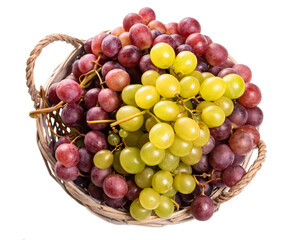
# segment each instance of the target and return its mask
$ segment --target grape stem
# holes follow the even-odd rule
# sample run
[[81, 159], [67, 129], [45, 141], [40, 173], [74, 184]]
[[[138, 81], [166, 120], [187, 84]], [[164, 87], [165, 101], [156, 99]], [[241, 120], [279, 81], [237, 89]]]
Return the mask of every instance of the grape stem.
[[63, 101], [59, 102], [57, 105], [47, 108], [46, 108], [35, 110], [30, 112], [29, 115], [32, 118], [38, 118], [39, 116], [39, 114], [48, 113], [52, 112], [61, 108], [65, 106], [63, 105], [65, 105]]
[[147, 113], [151, 116], [159, 123], [161, 123], [161, 121], [152, 113], [148, 110]]
[[145, 114], [148, 113], [148, 110], [144, 110], [144, 111], [134, 114], [128, 117], [117, 121], [111, 124], [110, 125], [111, 129], [112, 128], [115, 126], [128, 121], [134, 118]]
[[110, 120], [94, 120], [88, 121], [86, 122], [92, 124], [95, 123], [109, 123], [114, 122], [117, 120], [113, 120], [109, 119]]
[[179, 205], [176, 201], [170, 198], [171, 202], [176, 206], [177, 211], [179, 211], [180, 206]]

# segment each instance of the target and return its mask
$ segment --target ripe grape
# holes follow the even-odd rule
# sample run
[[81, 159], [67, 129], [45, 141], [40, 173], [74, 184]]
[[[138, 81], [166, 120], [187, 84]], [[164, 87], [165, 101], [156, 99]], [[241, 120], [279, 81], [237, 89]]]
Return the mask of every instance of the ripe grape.
[[105, 134], [99, 131], [95, 130], [89, 132], [85, 135], [84, 142], [85, 146], [89, 152], [94, 153], [94, 154], [99, 151], [103, 149], [107, 149], [108, 145], [107, 143]]
[[258, 130], [256, 129], [257, 128], [251, 125], [246, 125], [248, 124], [244, 125], [238, 128], [237, 129], [235, 132], [239, 132], [242, 131], [250, 134], [251, 137], [253, 142], [253, 145], [256, 146], [259, 144], [260, 140], [260, 134]]
[[141, 77], [141, 81], [143, 85], [149, 85], [154, 86], [156, 85], [156, 81], [157, 79], [160, 75], [157, 71], [153, 70], [148, 70], [143, 73]]
[[170, 23], [165, 24], [166, 29], [166, 33], [170, 35], [174, 34], [178, 34], [178, 23], [174, 22], [170, 22]]
[[231, 115], [232, 111], [233, 113], [234, 108], [234, 104], [231, 99], [224, 96], [222, 96], [222, 97], [214, 101], [213, 103], [221, 108], [224, 112], [226, 117], [230, 115]]
[[196, 147], [194, 145], [188, 155], [184, 156], [185, 157], [181, 157], [182, 162], [188, 165], [194, 165], [196, 164], [201, 160], [202, 156], [202, 151], [201, 147]]
[[165, 150], [156, 148], [152, 143], [148, 141], [142, 147], [140, 151], [140, 155], [141, 159], [146, 165], [150, 166], [154, 166], [159, 164], [160, 163], [161, 163], [165, 156]]
[[208, 127], [204, 122], [200, 121], [197, 122], [200, 130], [199, 135], [193, 142], [193, 146], [197, 147], [201, 147], [205, 145], [209, 142], [210, 136], [210, 132]]
[[68, 168], [76, 166], [79, 160], [79, 152], [76, 146], [70, 143], [63, 143], [56, 149], [55, 156], [57, 160], [58, 161], [66, 167]]
[[180, 158], [174, 155], [168, 150], [166, 148], [164, 158], [158, 165], [160, 169], [168, 171], [172, 171], [177, 168], [179, 164]]
[[91, 170], [90, 177], [93, 184], [98, 187], [103, 187], [103, 182], [106, 176], [113, 173], [113, 169], [111, 167], [106, 169], [100, 169], [94, 166]]
[[246, 157], [246, 155], [240, 155], [234, 154], [235, 156], [234, 160], [232, 164], [233, 165], [241, 165], [244, 161]]
[[158, 207], [160, 203], [160, 194], [153, 189], [151, 188], [145, 188], [140, 192], [139, 199], [139, 200], [141, 204], [145, 209], [152, 210]]
[[186, 194], [192, 193], [194, 190], [196, 186], [196, 184], [195, 180], [191, 174], [180, 172], [182, 173], [177, 174], [174, 178], [174, 185], [175, 189], [181, 193]]
[[120, 69], [125, 70], [125, 66], [124, 68], [122, 65], [115, 61], [110, 61], [106, 62], [102, 67], [101, 72], [103, 78], [105, 78], [108, 72], [114, 69]]
[[90, 183], [88, 187], [88, 192], [90, 196], [100, 201], [104, 200], [103, 199], [103, 197], [104, 191], [103, 193], [103, 188], [99, 187], [98, 187], [91, 182]]
[[115, 28], [111, 31], [111, 35], [113, 35], [119, 37], [119, 35], [120, 35], [124, 32], [126, 31], [124, 30], [123, 26], [119, 26]]
[[192, 149], [193, 145], [191, 141], [185, 141], [180, 138], [176, 135], [173, 143], [169, 148], [169, 150], [174, 156], [183, 157], [189, 154]]
[[98, 102], [98, 96], [101, 90], [100, 88], [91, 88], [93, 89], [89, 89], [84, 96], [84, 102], [85, 106], [89, 109], [96, 106]]
[[136, 23], [138, 24], [133, 25], [129, 31], [129, 36], [132, 43], [134, 45], [140, 49], [141, 50], [147, 49], [151, 47], [153, 42], [153, 40], [151, 32], [149, 28], [145, 25], [141, 23]]
[[147, 55], [142, 56], [141, 60], [140, 58], [139, 66], [142, 72], [145, 72], [149, 70], [153, 70], [159, 73], [159, 74], [163, 74], [166, 73], [165, 70], [159, 68], [154, 65], [151, 60], [150, 54], [145, 54]]
[[[171, 36], [174, 40], [176, 43], [176, 48], [174, 48], [176, 55], [180, 52], [176, 53], [176, 49], [181, 45], [185, 44], [185, 39], [180, 35], [176, 33], [172, 34], [171, 35]], [[191, 52], [191, 49], [187, 50]]]
[[51, 85], [48, 90], [47, 97], [49, 101], [52, 105], [56, 105], [57, 104], [61, 101], [57, 95], [56, 91], [57, 87], [58, 83], [59, 84], [58, 82], [56, 83], [51, 84]]
[[151, 31], [153, 42], [154, 40], [157, 36], [161, 35], [161, 32], [159, 30], [153, 29]]
[[204, 79], [205, 80], [212, 77], [215, 77], [212, 73], [204, 71], [204, 73], [202, 70], [202, 75]]
[[196, 56], [200, 56], [204, 54], [208, 46], [208, 42], [204, 35], [203, 35], [199, 33], [194, 33], [190, 35], [189, 35], [185, 43], [191, 46], [193, 50], [193, 52]]
[[239, 75], [235, 74], [230, 74], [223, 77], [223, 79], [226, 84], [226, 89], [224, 95], [225, 96], [231, 99], [236, 99], [243, 95], [243, 94], [245, 90], [245, 85], [244, 81]]
[[171, 98], [175, 97], [176, 94], [180, 94], [181, 88], [181, 86], [179, 82], [175, 77], [170, 74], [162, 74], [161, 76], [157, 78], [156, 83], [156, 88], [158, 93], [165, 98]]
[[103, 32], [98, 34], [93, 38], [91, 46], [92, 51], [95, 56], [99, 56], [99, 53], [103, 52], [102, 51], [101, 47], [103, 39], [107, 37], [109, 34], [105, 32]]
[[173, 174], [176, 175], [182, 172], [185, 173], [192, 174], [192, 168], [191, 166], [184, 163], [180, 161], [180, 162], [177, 168], [173, 170]]
[[161, 69], [165, 69], [168, 68], [173, 65], [175, 58], [175, 53], [172, 47], [166, 43], [158, 43], [151, 48], [150, 54], [151, 60], [153, 64]]
[[141, 108], [145, 109], [149, 109], [155, 105], [160, 100], [160, 96], [155, 87], [154, 86], [146, 85], [147, 86], [143, 86], [136, 91], [135, 96], [135, 101], [137, 105]]
[[200, 33], [201, 31], [201, 27], [199, 23], [196, 19], [190, 17], [186, 17], [179, 22], [178, 27], [178, 33], [184, 37], [185, 39], [188, 38], [189, 35], [195, 33]]
[[58, 85], [57, 84], [56, 92], [59, 99], [67, 103], [75, 103], [79, 101], [81, 97], [82, 93], [82, 91], [80, 85], [76, 82], [72, 80], [68, 79], [63, 79], [65, 80], [60, 81]]
[[129, 212], [130, 210], [130, 215], [135, 219], [139, 221], [142, 221], [148, 218], [152, 214], [152, 210], [148, 210], [142, 207], [141, 202], [140, 204], [139, 198], [138, 198], [134, 200], [130, 206]]
[[221, 171], [225, 169], [229, 166], [231, 165], [234, 160], [234, 154], [227, 144], [220, 144], [216, 146], [209, 155], [209, 162], [212, 167], [216, 170]]
[[182, 51], [176, 56], [174, 64], [174, 69], [175, 73], [188, 74], [192, 72], [196, 68], [197, 64], [197, 59], [195, 55], [192, 52], [188, 51]]
[[218, 77], [211, 77], [203, 81], [200, 87], [200, 93], [203, 99], [207, 101], [213, 101], [218, 99], [221, 97], [222, 97], [226, 90], [227, 86], [227, 85], [224, 80]]
[[219, 44], [215, 43], [212, 43], [208, 45], [208, 46], [205, 53], [205, 57], [208, 63], [213, 66], [218, 66], [226, 62], [228, 57], [228, 52], [226, 49], [226, 48]]
[[219, 72], [224, 68], [220, 66], [212, 66], [214, 67], [210, 67], [208, 71], [209, 72], [213, 74], [215, 76], [217, 76]]
[[161, 218], [169, 218], [172, 214], [174, 211], [174, 205], [169, 197], [162, 195], [160, 197], [160, 202], [158, 206], [154, 211], [157, 216]]
[[193, 50], [191, 46], [187, 44], [182, 44], [178, 46], [175, 50], [176, 57], [180, 52], [187, 51], [192, 52], [193, 54]]
[[223, 124], [225, 120], [225, 114], [223, 110], [219, 107], [215, 105], [211, 105], [204, 108], [201, 114], [202, 121], [210, 128], [215, 127], [217, 127]]
[[233, 165], [228, 167], [223, 171], [222, 175], [224, 184], [229, 187], [232, 187], [238, 183], [246, 173], [245, 169], [241, 166], [235, 166]]
[[234, 128], [237, 128], [245, 124], [248, 118], [248, 113], [246, 109], [240, 104], [238, 103], [234, 105], [234, 109], [231, 115], [229, 115], [228, 119], [230, 120], [233, 125]]
[[145, 24], [147, 24], [153, 20], [157, 19], [156, 18], [156, 15], [153, 9], [152, 9], [148, 7], [143, 7], [145, 8], [140, 9], [139, 13], [144, 21]]
[[244, 155], [250, 152], [253, 148], [253, 142], [252, 138], [249, 133], [241, 131], [237, 132], [236, 134], [236, 132], [232, 134], [229, 140], [229, 145], [232, 151], [236, 154], [240, 155]]
[[118, 37], [111, 35], [107, 35], [103, 40], [101, 44], [101, 48], [103, 53], [104, 54], [108, 57], [111, 58], [116, 57], [118, 53], [122, 47], [122, 45], [120, 39]]
[[202, 154], [202, 156], [199, 162], [195, 164], [192, 166], [193, 170], [198, 171], [196, 172], [203, 173], [209, 171], [210, 167], [211, 169], [211, 164], [210, 166], [208, 159], [208, 155], [204, 154]]
[[103, 149], [99, 151], [94, 155], [93, 160], [95, 166], [100, 169], [106, 169], [110, 167], [113, 164], [114, 156], [112, 152], [106, 149]]
[[122, 91], [121, 95], [122, 99], [125, 104], [137, 107], [137, 105], [135, 101], [135, 95], [138, 89], [142, 87], [142, 85], [140, 84], [133, 84], [126, 86]]
[[128, 189], [128, 190], [125, 196], [125, 197], [131, 201], [133, 201], [137, 198], [138, 198], [140, 193], [142, 190], [142, 189], [138, 187], [134, 180], [129, 180], [127, 181]]
[[200, 84], [197, 78], [193, 77], [188, 75], [188, 76], [183, 77], [180, 81], [181, 88], [180, 92], [180, 96], [184, 97], [185, 98], [190, 98], [195, 96], [199, 93], [200, 89]]
[[105, 88], [100, 91], [98, 95], [98, 101], [100, 106], [104, 111], [108, 112], [112, 112], [118, 108], [121, 104], [120, 95], [119, 97], [118, 93], [108, 88]]
[[157, 20], [153, 20], [149, 22], [148, 26], [151, 30], [156, 29], [160, 31], [162, 33], [160, 34], [164, 34], [166, 33], [166, 29], [165, 25], [161, 22]]
[[210, 128], [210, 132], [214, 139], [217, 140], [223, 140], [227, 139], [230, 135], [232, 130], [232, 124], [229, 119], [226, 118], [223, 124], [218, 127]]
[[72, 71], [73, 75], [76, 79], [80, 79], [79, 78], [82, 74], [79, 68], [79, 59], [77, 59], [72, 65]]
[[192, 141], [197, 139], [200, 133], [200, 129], [196, 121], [188, 117], [182, 117], [176, 119], [174, 126], [175, 133], [181, 138], [186, 141]]
[[145, 168], [145, 164], [141, 159], [140, 155], [140, 151], [138, 148], [134, 147], [127, 147], [123, 149], [120, 154], [120, 161], [121, 165], [125, 171], [132, 174], [136, 174], [140, 172]]
[[128, 32], [132, 26], [138, 23], [139, 23], [143, 24], [144, 22], [142, 16], [136, 13], [130, 13], [126, 15], [123, 20], [123, 26], [124, 30]]
[[204, 154], [208, 154], [214, 149], [215, 145], [215, 138], [214, 140], [213, 136], [210, 135], [210, 138], [207, 144], [202, 147], [202, 153]]
[[[213, 190], [213, 187], [211, 183], [206, 183], [205, 186], [204, 193], [206, 196], [210, 196]], [[191, 193], [196, 197], [202, 194], [202, 186], [197, 184], [193, 192]], [[206, 179], [201, 177], [197, 177], [197, 179], [199, 183], [203, 183], [207, 181]]]
[[214, 212], [214, 204], [212, 199], [207, 196], [203, 195], [198, 195], [193, 201], [191, 205], [190, 211], [194, 218], [200, 221], [205, 221], [211, 218]]
[[56, 150], [61, 144], [66, 143], [70, 143], [71, 142], [68, 136], [62, 136], [62, 138], [61, 136], [55, 144], [53, 150], [54, 148], [54, 152], [55, 154]]
[[173, 177], [171, 173], [167, 171], [163, 170], [159, 170], [159, 171], [155, 173], [152, 179], [152, 186], [154, 190], [161, 194], [163, 194], [167, 192], [170, 189], [173, 184]]
[[148, 167], [146, 167], [140, 172], [135, 174], [134, 178], [135, 182], [136, 183], [138, 187], [143, 188], [147, 188], [151, 187], [152, 183], [152, 179], [155, 173], [155, 172], [152, 168]]
[[70, 103], [72, 104], [68, 104], [64, 107], [63, 108], [61, 114], [61, 118], [64, 124], [73, 127], [77, 126], [83, 119], [84, 117], [84, 112], [82, 107], [75, 103]]
[[106, 176], [103, 182], [103, 189], [105, 194], [109, 197], [113, 199], [123, 198], [126, 195], [128, 191], [128, 186], [125, 178], [122, 176], [118, 174], [108, 174], [110, 175]]
[[172, 38], [173, 37], [167, 34], [163, 34], [158, 36], [153, 40], [152, 46], [153, 46], [159, 43], [165, 43], [169, 45], [174, 49], [176, 49], [177, 45], [175, 40]]
[[76, 166], [68, 167], [65, 166], [59, 162], [56, 162], [55, 167], [55, 173], [57, 177], [64, 181], [71, 181], [75, 180], [78, 176], [79, 174], [79, 170]]
[[235, 69], [231, 68], [225, 68], [221, 70], [217, 75], [218, 77], [222, 78], [227, 75], [232, 74], [237, 74], [237, 71]]
[[90, 172], [90, 171], [93, 166], [93, 155], [84, 147], [79, 150], [79, 160], [77, 164], [78, 169], [82, 171], [83, 172]]
[[153, 111], [156, 116], [161, 119], [165, 121], [174, 121], [179, 113], [179, 109], [178, 105], [174, 102], [167, 100], [162, 100], [164, 101], [160, 101], [154, 105]]
[[261, 101], [262, 98], [261, 91], [258, 86], [252, 83], [246, 83], [246, 88], [244, 94], [239, 98], [238, 99], [241, 104], [245, 107], [250, 108], [256, 107]]
[[[101, 107], [93, 107], [89, 109], [86, 116], [86, 121], [106, 120], [110, 119], [108, 113], [104, 111]], [[105, 128], [108, 124], [109, 123], [88, 123], [88, 126], [94, 130], [101, 130]]]
[[120, 69], [114, 69], [110, 71], [109, 71], [106, 76], [105, 78], [105, 82], [110, 89], [114, 91], [120, 92], [121, 91], [127, 86], [130, 84], [130, 77], [128, 73], [124, 70]]
[[156, 147], [160, 149], [166, 149], [170, 147], [173, 143], [174, 142], [175, 134], [172, 127], [169, 124], [165, 123], [156, 123], [151, 129], [149, 133], [149, 139], [152, 144]]
[[247, 119], [246, 124], [252, 125], [256, 127], [260, 126], [263, 121], [263, 116], [264, 118], [263, 112], [260, 108], [256, 106], [257, 107], [252, 108], [248, 108], [246, 109], [248, 114], [248, 118]]
[[[137, 116], [129, 120], [119, 124], [121, 128], [122, 128], [128, 131], [136, 131], [140, 129], [143, 124], [143, 115], [139, 115], [141, 116]], [[138, 108], [131, 106], [127, 105], [122, 107], [117, 111], [116, 116], [116, 120], [119, 121], [132, 116], [135, 114], [140, 113], [140, 111]]]
[[141, 51], [138, 47], [132, 45], [128, 45], [126, 46], [125, 46], [119, 51], [118, 56], [118, 60], [120, 64], [126, 67], [133, 67], [138, 66], [140, 60], [142, 56], [142, 52]]
[[[122, 48], [126, 47], [124, 46], [132, 45], [131, 38], [130, 40], [129, 32], [123, 32], [119, 37], [119, 38], [121, 42]], [[120, 50], [118, 54], [119, 54], [121, 50]]]
[[250, 82], [252, 77], [252, 72], [250, 68], [246, 65], [242, 64], [235, 64], [233, 67], [234, 70], [238, 72], [236, 73], [239, 74], [243, 79], [245, 83]]
[[104, 193], [103, 192], [103, 196], [105, 204], [113, 208], [119, 208], [123, 206], [124, 206], [127, 201], [128, 200], [124, 197], [122, 198], [118, 198], [114, 199], [109, 197]]
[[94, 69], [95, 67], [95, 63], [94, 63], [97, 59], [97, 57], [93, 54], [86, 54], [82, 56], [79, 61], [79, 70], [80, 70], [82, 74], [84, 74]]

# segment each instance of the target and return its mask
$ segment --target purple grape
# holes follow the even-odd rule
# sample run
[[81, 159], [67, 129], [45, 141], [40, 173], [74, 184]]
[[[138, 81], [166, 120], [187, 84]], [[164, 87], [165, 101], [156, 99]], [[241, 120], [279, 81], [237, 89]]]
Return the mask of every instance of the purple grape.
[[[93, 107], [92, 109], [91, 107], [87, 113], [86, 117], [86, 121], [104, 120], [108, 120], [109, 118], [109, 117], [108, 113], [104, 111], [101, 107]], [[94, 130], [101, 130], [105, 128], [108, 124], [109, 123], [88, 123], [88, 126]]]
[[88, 192], [90, 196], [100, 201], [103, 201], [103, 193], [104, 193], [102, 188], [100, 187], [98, 187], [91, 182], [90, 183], [88, 187]]
[[82, 74], [84, 74], [94, 69], [95, 67], [95, 63], [94, 63], [97, 59], [97, 57], [93, 54], [86, 54], [82, 56], [79, 61], [79, 70], [80, 70]]
[[129, 84], [137, 84], [141, 83], [141, 80], [142, 72], [139, 67], [139, 66], [131, 68], [126, 68], [126, 70], [128, 73], [130, 77], [131, 83]]
[[55, 83], [54, 83], [49, 87], [47, 95], [49, 101], [52, 105], [56, 105], [57, 104], [61, 101], [57, 95], [56, 90], [58, 83], [59, 82]]
[[220, 178], [220, 180], [215, 180], [211, 181], [211, 183], [213, 186], [220, 187], [224, 187], [226, 186], [223, 181], [222, 178], [222, 171], [214, 171], [211, 177], [211, 179], [216, 179]]
[[223, 67], [219, 66], [214, 66], [212, 67], [207, 71], [211, 73], [215, 76], [217, 76], [220, 71], [223, 70]]
[[239, 155], [235, 154], [235, 157], [233, 162], [232, 165], [241, 165], [244, 161], [246, 157], [246, 155]]
[[215, 145], [215, 140], [210, 134], [210, 138], [208, 143], [202, 147], [202, 154], [208, 154], [214, 149]]
[[223, 183], [224, 182], [226, 186], [231, 187], [232, 187], [238, 183], [246, 173], [245, 169], [241, 166], [232, 166], [234, 165], [230, 166], [224, 170], [222, 175], [223, 179]]
[[208, 70], [208, 64], [204, 58], [202, 57], [197, 57], [197, 68], [202, 72], [207, 72]]
[[176, 48], [180, 46], [181, 45], [185, 44], [185, 39], [180, 35], [176, 33], [172, 34], [171, 35], [171, 36], [174, 40], [176, 44]]
[[162, 34], [155, 38], [152, 45], [154, 46], [155, 45], [158, 43], [165, 43], [169, 45], [174, 49], [176, 49], [177, 45], [175, 41], [170, 35], [166, 34]]
[[114, 69], [120, 69], [125, 70], [125, 67], [118, 63], [119, 62], [113, 61], [109, 61], [107, 62], [102, 66], [101, 73], [103, 78], [105, 78], [105, 77], [109, 71], [113, 70]]
[[191, 46], [187, 44], [182, 44], [180, 45], [176, 48], [175, 53], [177, 56], [180, 52], [185, 51], [189, 51], [193, 53], [193, 50]]
[[84, 44], [84, 49], [86, 53], [91, 53], [92, 54], [93, 53], [91, 47], [92, 42], [93, 38], [90, 38], [86, 40]]
[[104, 111], [108, 112], [112, 112], [118, 108], [119, 108], [121, 104], [121, 100], [120, 97], [117, 92], [114, 91], [108, 88], [101, 90], [98, 96], [98, 100], [99, 104]]
[[192, 167], [196, 172], [203, 173], [209, 171], [209, 170], [211, 167], [208, 160], [208, 155], [203, 154], [202, 157], [198, 163], [192, 166]]
[[79, 170], [76, 166], [70, 167], [66, 167], [62, 164], [60, 162], [56, 162], [55, 167], [55, 173], [58, 178], [64, 181], [71, 181], [75, 180], [78, 176], [79, 174]]
[[76, 60], [72, 65], [72, 72], [74, 76], [78, 79], [79, 79], [79, 78], [82, 74], [79, 68], [79, 60]]
[[84, 116], [84, 112], [82, 107], [75, 103], [70, 103], [72, 104], [68, 104], [62, 109], [61, 116], [63, 123], [69, 126], [74, 127], [76, 126], [83, 120]]
[[216, 141], [217, 140], [223, 140], [227, 139], [230, 135], [232, 130], [232, 124], [229, 119], [226, 118], [223, 124], [218, 127], [210, 128], [210, 133]]
[[165, 70], [161, 69], [160, 69], [153, 64], [150, 57], [150, 54], [145, 54], [147, 55], [142, 56], [141, 60], [140, 58], [139, 66], [142, 72], [148, 71], [149, 70], [153, 70], [159, 73], [160, 75], [165, 73]]
[[257, 106], [253, 108], [246, 108], [248, 114], [248, 118], [247, 119], [246, 124], [252, 125], [256, 127], [260, 126], [263, 121], [263, 116], [264, 118], [263, 111]]
[[113, 208], [120, 208], [124, 206], [127, 201], [127, 198], [124, 197], [115, 199], [111, 198], [104, 193], [103, 192], [103, 196], [105, 204]]
[[94, 166], [93, 166], [91, 170], [90, 177], [93, 184], [98, 187], [103, 187], [103, 182], [106, 176], [113, 173], [113, 169], [110, 167], [106, 169], [100, 169]]
[[122, 45], [120, 39], [118, 37], [111, 35], [109, 35], [103, 39], [101, 46], [102, 51], [107, 57], [112, 58], [116, 57], [118, 53], [122, 47]]
[[95, 130], [89, 132], [85, 135], [84, 142], [85, 146], [88, 151], [95, 154], [97, 152], [103, 149], [107, 149], [108, 145], [105, 134], [99, 131]]
[[118, 60], [120, 64], [126, 67], [133, 67], [138, 66], [140, 60], [142, 56], [142, 54], [141, 50], [137, 47], [133, 45], [128, 45], [126, 46], [125, 46], [119, 51], [118, 56]]
[[245, 155], [250, 152], [253, 148], [253, 142], [252, 138], [249, 133], [248, 133], [241, 131], [240, 132], [236, 132], [232, 134], [229, 140], [229, 145], [232, 151], [236, 154], [241, 155]]
[[152, 30], [151, 31], [153, 41], [157, 36], [158, 36], [162, 34], [159, 30], [155, 29], [154, 29]]
[[213, 66], [218, 66], [226, 62], [228, 58], [228, 52], [225, 47], [217, 43], [213, 43], [209, 44], [205, 52], [205, 57], [208, 63]]
[[218, 77], [222, 78], [227, 75], [232, 74], [237, 74], [237, 71], [235, 69], [231, 68], [225, 68], [221, 70], [217, 75]]
[[126, 180], [122, 175], [116, 174], [108, 174], [110, 175], [106, 176], [103, 182], [103, 189], [105, 194], [109, 197], [115, 199], [122, 198], [127, 194], [128, 190], [128, 186]]
[[80, 171], [88, 173], [91, 169], [93, 166], [93, 155], [84, 147], [79, 150], [79, 160], [77, 164], [77, 168], [78, 167]]
[[84, 96], [84, 102], [85, 106], [89, 109], [96, 106], [98, 102], [98, 98], [99, 92], [102, 90], [99, 88], [91, 88], [93, 89], [89, 89]]
[[74, 181], [73, 179], [73, 183], [82, 189], [86, 192], [86, 189], [87, 191], [90, 183], [90, 179], [86, 176], [83, 176], [79, 175]]
[[62, 138], [61, 136], [55, 144], [54, 147], [54, 152], [56, 152], [56, 150], [61, 144], [66, 143], [70, 143], [71, 142], [68, 136], [62, 136]]
[[191, 205], [190, 211], [194, 218], [200, 221], [205, 221], [211, 218], [214, 212], [214, 204], [212, 199], [207, 196], [203, 195], [198, 195], [193, 201]]
[[128, 200], [132, 201], [139, 197], [140, 191], [141, 193], [142, 189], [138, 187], [134, 180], [128, 180], [127, 183], [128, 187], [128, 191], [126, 195], [125, 195], [127, 199], [130, 199]]
[[[206, 183], [208, 184], [205, 184], [204, 194], [207, 196], [210, 196], [213, 190], [213, 187], [211, 183]], [[193, 192], [191, 193], [195, 196], [193, 197], [196, 197], [202, 194], [202, 186], [197, 184]], [[198, 177], [197, 179], [199, 183], [203, 183], [207, 181], [207, 180], [201, 177]]]
[[231, 122], [232, 123], [234, 128], [237, 128], [245, 124], [248, 118], [248, 113], [246, 109], [242, 105], [237, 103], [237, 104], [234, 105], [234, 109], [231, 115], [228, 116], [228, 118]]
[[209, 162], [210, 164], [215, 170], [220, 171], [224, 170], [226, 168], [231, 165], [234, 160], [234, 154], [230, 148], [227, 144], [219, 144], [213, 149], [209, 156]]

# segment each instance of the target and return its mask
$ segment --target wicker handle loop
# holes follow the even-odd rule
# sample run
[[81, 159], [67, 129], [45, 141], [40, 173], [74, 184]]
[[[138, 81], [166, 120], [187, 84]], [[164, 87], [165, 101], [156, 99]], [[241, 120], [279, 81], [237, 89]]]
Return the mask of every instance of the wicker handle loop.
[[214, 199], [214, 201], [217, 207], [219, 207], [222, 203], [227, 201], [234, 197], [235, 196], [241, 193], [244, 188], [250, 183], [255, 176], [257, 172], [261, 169], [262, 165], [262, 164], [265, 160], [266, 154], [266, 146], [264, 142], [260, 140], [260, 142], [257, 147], [258, 147], [258, 154], [257, 158], [254, 162], [250, 167], [247, 172], [241, 180], [227, 191], [222, 191], [222, 192], [219, 196]]
[[34, 104], [35, 109], [39, 108], [40, 100], [39, 91], [35, 88], [34, 75], [34, 73], [35, 61], [42, 51], [42, 49], [49, 45], [51, 43], [55, 41], [63, 41], [72, 45], [76, 48], [84, 44], [83, 41], [80, 40], [67, 35], [61, 34], [52, 34], [47, 36], [41, 40], [39, 42], [34, 48], [31, 52], [26, 64], [27, 64], [26, 71], [26, 77], [27, 81], [26, 84], [28, 88], [28, 91]]

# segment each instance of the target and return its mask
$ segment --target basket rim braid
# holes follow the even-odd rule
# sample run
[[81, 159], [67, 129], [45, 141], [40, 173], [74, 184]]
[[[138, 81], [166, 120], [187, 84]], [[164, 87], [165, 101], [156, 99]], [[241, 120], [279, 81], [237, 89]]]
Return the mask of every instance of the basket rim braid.
[[[36, 110], [44, 107], [44, 103], [41, 96], [49, 87], [52, 83], [60, 81], [70, 73], [72, 64], [84, 51], [84, 41], [62, 34], [51, 34], [40, 40], [31, 53], [27, 61], [26, 76], [28, 91], [34, 104]], [[93, 198], [82, 190], [72, 182], [64, 182], [56, 177], [54, 167], [56, 162], [51, 147], [56, 140], [55, 135], [51, 131], [47, 123], [47, 119], [45, 114], [41, 114], [36, 120], [36, 126], [37, 130], [36, 141], [48, 171], [51, 176], [65, 191], [69, 195], [76, 201], [104, 220], [116, 224], [130, 224], [146, 226], [161, 226], [180, 223], [192, 220], [193, 216], [189, 212], [189, 206], [183, 209], [174, 213], [167, 219], [158, 218], [157, 216], [152, 216], [143, 221], [138, 221], [132, 218], [129, 213], [123, 210], [119, 210], [102, 204], [97, 200]], [[56, 68], [43, 89], [41, 86], [40, 93], [35, 87], [34, 74], [35, 61], [40, 54], [42, 49], [54, 41], [63, 41], [74, 46], [75, 48], [66, 59], [65, 61]], [[238, 195], [252, 180], [260, 169], [266, 157], [266, 144], [261, 140], [259, 144], [246, 157], [242, 166], [246, 169], [247, 173], [235, 186], [231, 187], [217, 188], [210, 196], [214, 203], [215, 207], [215, 212], [219, 210], [220, 205]], [[50, 123], [52, 129], [63, 134], [63, 129], [53, 117], [57, 117], [50, 113], [48, 116]], [[259, 151], [256, 160], [248, 167], [253, 151]], [[232, 61], [236, 62], [230, 55], [229, 57]]]

